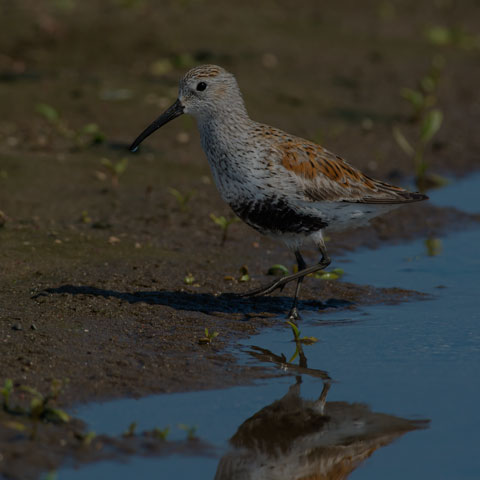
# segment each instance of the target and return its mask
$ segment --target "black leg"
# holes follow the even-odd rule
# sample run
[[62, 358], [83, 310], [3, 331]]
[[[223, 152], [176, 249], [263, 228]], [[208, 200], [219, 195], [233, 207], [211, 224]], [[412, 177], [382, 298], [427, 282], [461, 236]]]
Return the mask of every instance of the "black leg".
[[280, 278], [268, 285], [245, 293], [240, 295], [245, 297], [259, 295], [263, 295], [271, 293], [277, 289], [282, 287], [291, 281], [305, 277], [305, 276], [327, 267], [331, 262], [325, 247], [322, 243], [319, 247], [322, 257], [319, 263], [309, 267], [303, 269], [294, 274], [288, 275]]
[[[298, 278], [292, 307], [287, 317], [290, 321], [291, 320], [295, 321], [300, 319], [300, 315], [297, 308], [298, 298], [301, 287], [304, 278], [303, 276]], [[299, 250], [295, 250], [295, 256], [297, 261], [298, 267], [298, 271], [304, 270], [307, 266]]]

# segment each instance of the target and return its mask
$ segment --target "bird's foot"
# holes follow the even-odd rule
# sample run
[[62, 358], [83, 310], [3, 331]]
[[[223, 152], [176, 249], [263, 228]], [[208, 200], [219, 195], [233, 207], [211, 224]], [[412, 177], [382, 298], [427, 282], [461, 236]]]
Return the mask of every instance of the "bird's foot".
[[287, 320], [295, 322], [295, 321], [300, 320], [301, 320], [301, 317], [297, 307], [295, 305], [290, 311], [288, 314], [287, 319]]

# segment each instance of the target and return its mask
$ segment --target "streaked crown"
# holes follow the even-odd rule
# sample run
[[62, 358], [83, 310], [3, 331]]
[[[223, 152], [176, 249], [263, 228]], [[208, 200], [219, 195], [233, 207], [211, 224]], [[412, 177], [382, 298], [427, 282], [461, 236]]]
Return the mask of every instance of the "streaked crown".
[[188, 71], [180, 81], [179, 90], [179, 100], [183, 106], [185, 113], [189, 113], [200, 119], [217, 115], [221, 112], [224, 115], [228, 112], [242, 116], [246, 116], [246, 112], [241, 93], [234, 75], [219, 66], [213, 65], [203, 65], [195, 67]]

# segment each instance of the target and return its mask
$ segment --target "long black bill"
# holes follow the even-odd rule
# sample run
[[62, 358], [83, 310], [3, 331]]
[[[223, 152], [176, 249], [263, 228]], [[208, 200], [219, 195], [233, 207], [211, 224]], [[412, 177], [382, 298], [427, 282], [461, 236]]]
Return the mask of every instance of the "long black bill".
[[144, 130], [135, 140], [130, 147], [130, 151], [134, 152], [137, 151], [139, 146], [141, 142], [155, 131], [167, 123], [184, 113], [184, 108], [179, 99], [171, 106], [159, 117]]

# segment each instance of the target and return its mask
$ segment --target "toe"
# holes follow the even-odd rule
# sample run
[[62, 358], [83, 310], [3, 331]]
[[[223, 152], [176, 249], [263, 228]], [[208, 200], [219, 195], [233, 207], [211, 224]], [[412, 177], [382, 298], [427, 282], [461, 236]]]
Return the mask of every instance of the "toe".
[[291, 309], [287, 317], [288, 320], [292, 321], [301, 320], [301, 317], [297, 308], [298, 307], [295, 307]]

